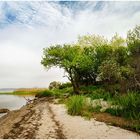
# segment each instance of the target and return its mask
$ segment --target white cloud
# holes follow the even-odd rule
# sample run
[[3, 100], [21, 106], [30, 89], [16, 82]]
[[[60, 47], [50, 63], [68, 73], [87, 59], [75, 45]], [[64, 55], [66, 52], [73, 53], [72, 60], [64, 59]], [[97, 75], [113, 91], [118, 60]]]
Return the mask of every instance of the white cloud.
[[[11, 87], [43, 87], [48, 86], [49, 82], [56, 80], [59, 81], [66, 81], [66, 78], [63, 79], [64, 71], [57, 68], [53, 68], [49, 71], [46, 71], [40, 63], [42, 54], [42, 49], [51, 45], [58, 43], [67, 43], [74, 42], [77, 38], [78, 35], [87, 34], [87, 33], [104, 35], [109, 38], [116, 32], [120, 34], [125, 37], [127, 31], [135, 26], [135, 25], [140, 23], [140, 10], [138, 10], [138, 5], [140, 8], [140, 2], [135, 3], [129, 2], [123, 2], [123, 4], [120, 2], [105, 2], [102, 7], [102, 8], [98, 10], [94, 8], [97, 3], [95, 2], [91, 5], [87, 4], [87, 8], [84, 10], [80, 10], [76, 12], [66, 7], [60, 5], [56, 3], [38, 2], [29, 2], [22, 4], [19, 2], [9, 2], [8, 4], [12, 10], [16, 8], [17, 17], [16, 21], [13, 21], [13, 24], [9, 24], [4, 28], [0, 30], [0, 88]], [[2, 15], [0, 19], [0, 23], [5, 19], [3, 9], [1, 9], [0, 15]], [[2, 7], [0, 4], [0, 8]]]

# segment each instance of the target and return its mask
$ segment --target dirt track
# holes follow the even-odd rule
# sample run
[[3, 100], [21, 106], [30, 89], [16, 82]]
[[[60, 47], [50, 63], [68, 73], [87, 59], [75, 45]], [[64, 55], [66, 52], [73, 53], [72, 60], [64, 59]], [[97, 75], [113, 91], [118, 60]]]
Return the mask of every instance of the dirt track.
[[140, 136], [133, 132], [119, 128], [120, 127], [115, 127], [104, 124], [106, 123], [96, 121], [93, 119], [89, 121], [79, 116], [71, 116], [66, 113], [66, 109], [63, 105], [59, 105], [48, 102], [48, 98], [39, 98], [41, 99], [37, 100], [33, 103], [23, 107], [19, 110], [10, 112], [7, 115], [0, 118], [0, 138], [7, 138], [16, 139], [14, 138], [33, 139], [37, 138], [40, 139], [45, 139], [53, 138], [57, 139], [57, 138], [61, 139], [68, 138], [86, 138], [84, 139], [91, 138], [129, 138], [133, 139], [137, 138], [140, 139]]

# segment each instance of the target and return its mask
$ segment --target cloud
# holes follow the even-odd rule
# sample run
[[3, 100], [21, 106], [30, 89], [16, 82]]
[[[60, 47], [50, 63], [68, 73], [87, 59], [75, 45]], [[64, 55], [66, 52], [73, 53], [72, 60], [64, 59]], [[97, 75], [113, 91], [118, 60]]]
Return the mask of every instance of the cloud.
[[78, 2], [57, 2], [48, 2], [44, 1], [40, 2], [30, 2], [0, 2], [0, 88], [7, 87], [44, 87], [48, 86], [49, 82], [56, 80], [61, 81], [66, 81], [66, 78], [63, 78], [64, 72], [62, 69], [54, 68], [48, 71], [40, 64], [42, 53], [42, 49], [51, 45], [58, 43], [62, 44], [67, 43], [75, 42], [77, 40], [77, 36], [89, 33], [92, 34], [97, 34], [104, 35], [109, 38], [116, 32], [125, 37], [128, 30], [134, 27], [135, 25], [140, 23], [140, 2], [106, 2], [102, 1]]

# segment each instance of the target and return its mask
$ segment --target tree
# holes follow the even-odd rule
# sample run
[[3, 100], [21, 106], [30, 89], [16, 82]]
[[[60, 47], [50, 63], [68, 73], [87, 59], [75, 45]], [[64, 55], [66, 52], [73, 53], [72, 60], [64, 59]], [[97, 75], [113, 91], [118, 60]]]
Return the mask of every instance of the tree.
[[127, 38], [126, 40], [121, 37], [117, 34], [114, 35], [110, 41], [109, 41], [102, 36], [96, 35], [92, 35], [80, 36], [77, 43], [73, 44], [55, 45], [44, 49], [43, 55], [41, 63], [47, 68], [54, 67], [52, 66], [57, 66], [64, 69], [67, 73], [67, 77], [71, 82], [75, 93], [78, 94], [80, 93], [80, 86], [84, 85], [88, 85], [103, 84], [115, 86], [116, 84], [119, 85], [119, 90], [124, 93], [130, 90], [134, 89], [139, 90], [140, 88], [140, 31], [140, 26], [136, 26], [133, 30], [128, 32]]
[[[90, 65], [85, 65], [89, 63], [87, 62], [81, 64], [83, 64], [82, 68], [87, 67], [87, 69], [84, 69], [80, 74], [83, 79], [82, 82], [83, 80], [84, 85], [95, 84], [96, 84], [97, 81], [96, 81], [98, 74], [98, 68], [101, 64], [101, 62], [105, 59], [110, 56], [112, 50], [108, 44], [108, 40], [103, 37], [104, 36], [94, 35], [88, 35], [86, 36], [80, 36], [78, 39], [78, 40], [77, 44], [82, 48], [83, 52], [83, 53], [90, 63]], [[82, 55], [83, 59], [86, 59], [83, 57]], [[82, 62], [84, 62], [83, 60]], [[81, 72], [81, 69], [80, 70]]]
[[116, 33], [112, 38], [110, 42], [110, 45], [114, 48], [118, 48], [124, 46], [126, 46], [126, 42], [125, 39], [124, 39]]
[[140, 90], [140, 26], [136, 26], [133, 30], [129, 30], [127, 36], [127, 44], [129, 49], [130, 59], [130, 64], [135, 71], [134, 78], [136, 80], [132, 81], [135, 83], [135, 88], [136, 90]]
[[129, 30], [127, 34], [127, 44], [131, 54], [134, 55], [139, 55], [140, 53], [140, 26], [136, 26], [133, 30]]
[[[97, 63], [101, 63], [94, 57], [97, 57], [97, 53], [99, 56], [101, 46], [107, 43], [107, 42], [103, 37], [97, 36], [84, 36], [79, 39], [78, 43], [71, 45], [58, 45], [52, 46], [49, 48], [44, 49], [43, 56], [41, 63], [47, 68], [49, 68], [53, 66], [57, 66], [64, 69], [68, 74], [68, 78], [71, 82], [73, 86], [75, 93], [79, 94], [79, 88], [82, 84], [83, 85], [95, 84], [97, 76], [97, 72], [96, 68], [97, 66], [98, 68]], [[106, 53], [106, 51], [103, 51], [103, 53]], [[98, 50], [99, 52], [99, 53], [97, 52]], [[88, 45], [87, 43], [88, 40]]]
[[71, 45], [66, 45], [60, 46], [62, 45], [55, 45], [57, 46], [52, 46], [49, 48], [45, 48], [43, 53], [43, 57], [41, 63], [43, 65], [47, 68], [49, 68], [53, 66], [57, 66], [64, 69], [68, 74], [68, 78], [71, 82], [73, 86], [74, 92], [78, 94], [79, 92], [79, 85], [78, 83], [79, 75], [77, 74], [76, 67], [77, 66], [75, 62], [76, 57], [78, 57], [81, 52], [80, 53], [80, 48], [79, 46]]

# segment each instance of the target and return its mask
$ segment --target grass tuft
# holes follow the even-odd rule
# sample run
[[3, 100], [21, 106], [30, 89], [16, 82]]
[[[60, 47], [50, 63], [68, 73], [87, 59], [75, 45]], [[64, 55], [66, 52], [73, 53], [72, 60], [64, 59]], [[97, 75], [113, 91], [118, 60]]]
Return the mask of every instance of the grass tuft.
[[66, 105], [68, 109], [68, 113], [72, 115], [79, 115], [84, 116], [91, 117], [91, 113], [92, 107], [85, 96], [79, 95], [73, 95], [75, 96], [71, 96], [70, 99], [69, 97], [66, 103]]

